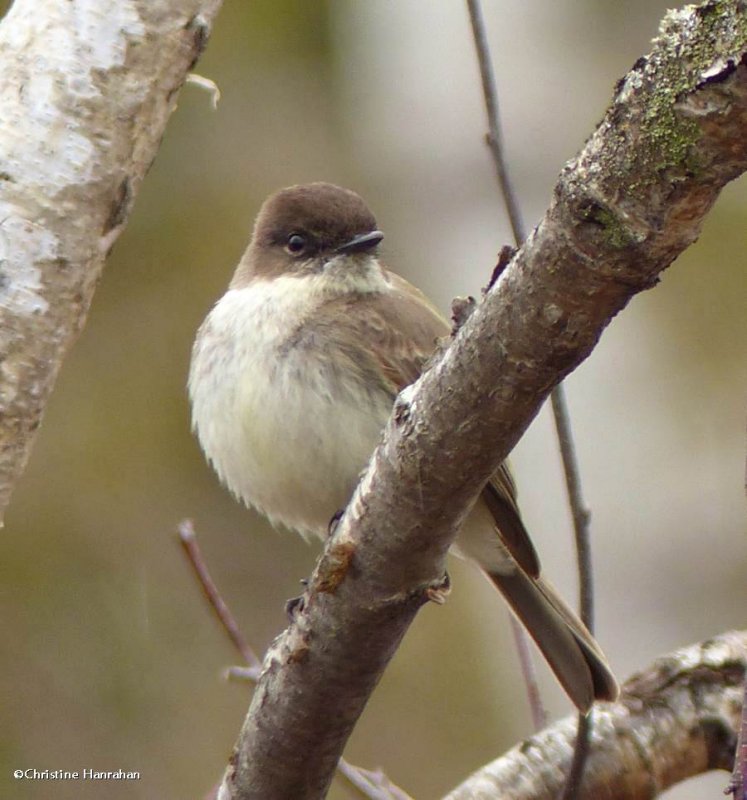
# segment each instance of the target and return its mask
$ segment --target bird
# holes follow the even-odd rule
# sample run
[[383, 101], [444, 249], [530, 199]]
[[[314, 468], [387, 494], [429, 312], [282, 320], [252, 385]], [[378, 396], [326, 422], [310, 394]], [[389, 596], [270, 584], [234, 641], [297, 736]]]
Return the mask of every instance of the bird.
[[[284, 188], [269, 197], [258, 212], [251, 239], [225, 292], [200, 326], [193, 346], [188, 383], [193, 429], [208, 461], [234, 496], [278, 525], [309, 537], [327, 537], [331, 517], [346, 506], [380, 438], [398, 393], [417, 380], [440, 340], [450, 334], [450, 325], [424, 294], [381, 262], [379, 248], [383, 235], [372, 212], [358, 193], [329, 183], [317, 182]], [[586, 714], [595, 700], [614, 700], [618, 694], [617, 682], [597, 641], [541, 572], [539, 558], [520, 515], [513, 478], [505, 461], [495, 471], [460, 529], [452, 551], [475, 564], [487, 576], [531, 635], [573, 704]]]

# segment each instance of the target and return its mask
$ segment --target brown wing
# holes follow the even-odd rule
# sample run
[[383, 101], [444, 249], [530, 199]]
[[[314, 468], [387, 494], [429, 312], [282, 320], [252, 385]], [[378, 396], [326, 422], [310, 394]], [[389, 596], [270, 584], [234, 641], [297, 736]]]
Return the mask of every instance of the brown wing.
[[[322, 317], [348, 329], [337, 341], [356, 342], [357, 356], [350, 358], [356, 369], [384, 376], [392, 397], [408, 385], [417, 380], [440, 339], [450, 334], [450, 326], [422, 292], [395, 273], [386, 272], [391, 288], [390, 292], [339, 298], [326, 305], [321, 311]], [[501, 464], [483, 491], [482, 496], [494, 519], [506, 547], [525, 572], [532, 577], [538, 576], [540, 569], [538, 557], [520, 517], [516, 501], [516, 489], [508, 467]], [[375, 362], [367, 366], [363, 354], [367, 350]], [[324, 325], [324, 318], [315, 319], [315, 326]], [[362, 341], [367, 344], [365, 350], [357, 344]]]
[[328, 347], [334, 348], [338, 356], [345, 359], [347, 367], [352, 368], [370, 381], [374, 375], [380, 384], [383, 376], [384, 387], [394, 398], [399, 391], [417, 380], [441, 337], [447, 336], [450, 331], [449, 325], [421, 292], [399, 276], [386, 272], [392, 291], [349, 295], [336, 298], [328, 302], [318, 310], [311, 324], [306, 326], [306, 335], [320, 333]]
[[494, 518], [503, 542], [511, 554], [524, 571], [532, 578], [540, 577], [540, 563], [537, 553], [522, 521], [516, 501], [516, 488], [507, 464], [503, 462], [493, 475], [483, 491], [481, 496]]
[[548, 663], [573, 702], [585, 714], [595, 699], [614, 701], [619, 693], [617, 683], [603, 653], [590, 633], [549, 583], [543, 580], [531, 580], [520, 569], [511, 573], [487, 575], [507, 600], [516, 616], [520, 619], [547, 659]]
[[396, 387], [398, 392], [418, 379], [426, 362], [432, 355], [440, 338], [449, 336], [450, 326], [422, 292], [395, 273], [387, 272], [393, 290], [384, 296], [377, 314], [373, 315], [373, 325], [368, 325], [368, 332], [373, 335], [369, 340], [375, 356], [383, 371]]

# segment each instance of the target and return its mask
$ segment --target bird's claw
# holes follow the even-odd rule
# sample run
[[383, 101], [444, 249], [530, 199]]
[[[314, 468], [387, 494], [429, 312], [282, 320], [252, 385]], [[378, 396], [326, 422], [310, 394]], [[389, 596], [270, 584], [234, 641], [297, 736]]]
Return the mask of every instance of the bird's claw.
[[[305, 595], [302, 594], [286, 601], [285, 610], [287, 616], [290, 622], [294, 622], [296, 617], [303, 611], [305, 604]], [[306, 583], [303, 580], [302, 583]]]

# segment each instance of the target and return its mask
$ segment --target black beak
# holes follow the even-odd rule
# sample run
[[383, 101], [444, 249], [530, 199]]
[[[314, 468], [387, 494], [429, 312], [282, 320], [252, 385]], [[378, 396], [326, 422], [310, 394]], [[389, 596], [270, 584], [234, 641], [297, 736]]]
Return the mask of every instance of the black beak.
[[358, 235], [336, 248], [336, 252], [344, 254], [362, 252], [370, 250], [374, 248], [382, 241], [384, 235], [381, 231], [375, 230], [365, 234]]

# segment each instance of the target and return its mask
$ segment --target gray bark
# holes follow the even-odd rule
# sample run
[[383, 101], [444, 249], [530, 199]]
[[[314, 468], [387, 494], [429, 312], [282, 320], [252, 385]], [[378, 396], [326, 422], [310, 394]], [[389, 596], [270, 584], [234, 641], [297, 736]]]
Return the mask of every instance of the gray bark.
[[[711, 769], [730, 770], [740, 725], [743, 687], [747, 665], [747, 631], [728, 633], [660, 658], [651, 667], [627, 680], [619, 702], [595, 707], [591, 751], [577, 800], [641, 800], [654, 797], [677, 783]], [[479, 770], [448, 795], [444, 800], [554, 800], [561, 795], [572, 755], [576, 722], [569, 716], [541, 732]]]

